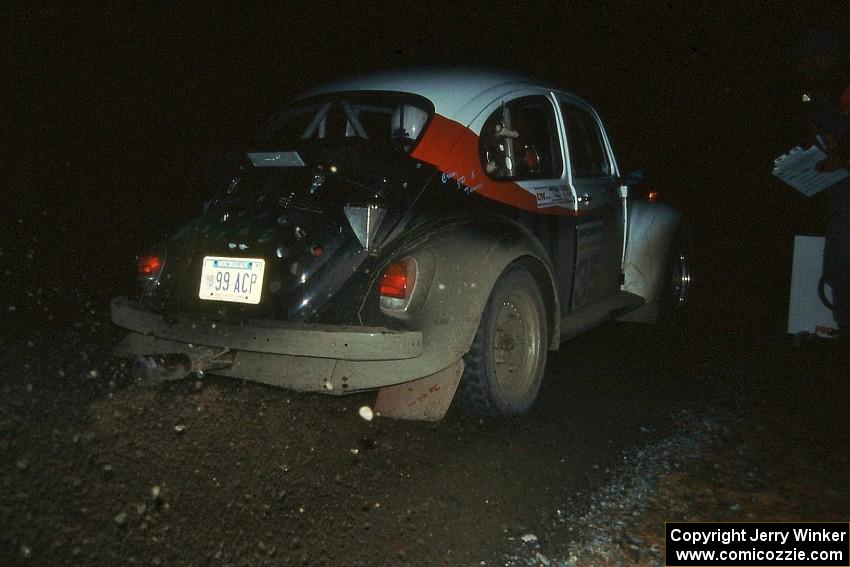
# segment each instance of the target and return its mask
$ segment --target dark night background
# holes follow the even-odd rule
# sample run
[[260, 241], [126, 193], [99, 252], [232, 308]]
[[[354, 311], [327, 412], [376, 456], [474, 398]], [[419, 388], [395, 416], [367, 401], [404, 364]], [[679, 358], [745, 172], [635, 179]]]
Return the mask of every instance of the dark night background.
[[294, 4], [265, 9], [197, 4], [160, 5], [92, 4], [80, 9], [51, 3], [19, 6], [5, 15], [4, 51], [7, 59], [4, 116], [9, 140], [3, 161], [4, 183], [3, 231], [25, 244], [34, 237], [43, 261], [65, 271], [70, 261], [105, 270], [112, 285], [132, 290], [133, 258], [141, 249], [197, 212], [210, 189], [203, 184], [204, 162], [211, 153], [238, 147], [269, 113], [306, 88], [340, 76], [383, 68], [422, 65], [472, 65], [516, 70], [566, 88], [590, 100], [604, 117], [624, 170], [644, 168], [658, 189], [689, 214], [697, 244], [698, 274], [703, 284], [698, 297], [723, 295], [724, 283], [751, 296], [742, 302], [749, 306], [765, 301], [765, 288], [780, 289], [772, 299], [780, 306], [787, 287], [793, 233], [821, 229], [823, 203], [802, 198], [770, 177], [771, 159], [797, 143], [797, 131], [788, 124], [787, 112], [797, 93], [789, 83], [789, 50], [802, 30], [823, 26], [837, 30], [850, 20], [847, 2], [767, 2], [700, 4], [670, 2], [517, 4], [509, 7], [481, 4], [434, 7]]
[[[0, 563], [111, 565], [141, 563], [392, 565], [541, 564], [537, 552], [578, 565], [660, 565], [664, 521], [847, 521], [847, 387], [842, 352], [815, 340], [795, 349], [785, 330], [794, 234], [823, 232], [824, 198], [806, 199], [771, 176], [773, 158], [801, 142], [802, 133], [792, 115], [801, 93], [791, 77], [791, 49], [802, 32], [821, 27], [850, 38], [850, 1], [614, 2], [394, 4], [301, 2], [266, 7], [193, 3], [18, 3], [4, 6], [0, 21], [2, 147], [0, 181]], [[539, 404], [519, 419], [483, 420], [451, 412], [438, 424], [357, 417], [357, 407], [375, 399], [371, 393], [333, 399], [207, 375], [151, 387], [139, 386], [109, 352], [122, 333], [108, 318], [110, 298], [137, 293], [135, 256], [198, 213], [214, 189], [205, 180], [211, 154], [239, 148], [271, 112], [308, 87], [362, 71], [423, 65], [496, 67], [524, 73], [584, 97], [601, 112], [624, 172], [643, 167], [661, 196], [684, 210], [694, 235], [694, 316], [680, 327], [610, 324], [570, 341], [550, 356]], [[505, 549], [529, 560], [506, 563]]]

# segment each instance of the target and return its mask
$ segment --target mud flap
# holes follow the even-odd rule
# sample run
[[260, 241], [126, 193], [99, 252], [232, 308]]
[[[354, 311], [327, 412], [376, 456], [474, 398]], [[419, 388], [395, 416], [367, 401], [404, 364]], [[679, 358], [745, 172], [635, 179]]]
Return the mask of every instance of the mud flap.
[[375, 412], [382, 416], [400, 419], [435, 421], [442, 419], [449, 407], [459, 384], [464, 368], [464, 362], [462, 358], [458, 362], [439, 372], [423, 378], [400, 384], [379, 389], [377, 399], [374, 408]]

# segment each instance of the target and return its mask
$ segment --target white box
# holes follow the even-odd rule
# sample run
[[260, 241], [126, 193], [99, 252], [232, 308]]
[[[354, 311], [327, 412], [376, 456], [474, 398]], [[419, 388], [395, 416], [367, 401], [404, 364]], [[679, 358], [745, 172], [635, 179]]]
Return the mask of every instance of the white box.
[[[796, 235], [795, 240], [790, 295], [788, 323], [788, 334], [810, 333], [827, 338], [833, 338], [837, 331], [832, 312], [820, 299], [818, 289], [823, 268], [823, 252], [825, 239], [821, 237]], [[827, 284], [824, 289], [826, 298], [831, 302], [832, 298], [831, 290]]]

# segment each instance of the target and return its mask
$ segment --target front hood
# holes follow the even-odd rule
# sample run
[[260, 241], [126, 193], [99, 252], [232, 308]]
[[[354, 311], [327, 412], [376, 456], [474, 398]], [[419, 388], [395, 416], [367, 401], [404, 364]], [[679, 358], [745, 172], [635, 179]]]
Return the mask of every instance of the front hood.
[[[169, 240], [165, 267], [158, 286], [146, 296], [149, 303], [167, 312], [192, 312], [219, 318], [272, 318], [291, 321], [309, 321], [347, 283], [354, 278], [415, 204], [434, 169], [401, 153], [377, 157], [365, 148], [348, 147], [335, 150], [301, 150], [295, 155], [305, 164], [285, 167], [255, 166], [257, 158], [246, 160], [221, 197], [210, 203], [205, 212]], [[264, 259], [266, 263], [261, 300], [255, 305], [200, 299], [198, 295], [203, 259], [208, 256]], [[363, 231], [355, 231], [348, 216], [356, 217], [357, 207], [376, 206], [381, 218], [366, 250]], [[349, 284], [345, 289], [352, 302], [362, 302], [364, 289], [352, 290]]]

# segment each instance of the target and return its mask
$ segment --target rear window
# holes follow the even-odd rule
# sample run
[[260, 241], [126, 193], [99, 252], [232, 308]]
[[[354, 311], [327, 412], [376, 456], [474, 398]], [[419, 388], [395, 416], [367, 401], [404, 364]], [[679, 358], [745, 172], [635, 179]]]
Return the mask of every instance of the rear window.
[[258, 135], [257, 146], [265, 148], [284, 149], [303, 145], [334, 146], [366, 142], [380, 149], [410, 152], [421, 138], [430, 120], [433, 110], [432, 105], [423, 98], [400, 93], [342, 93], [297, 101], [289, 108], [273, 116], [266, 128]]

